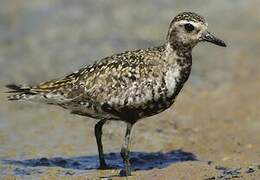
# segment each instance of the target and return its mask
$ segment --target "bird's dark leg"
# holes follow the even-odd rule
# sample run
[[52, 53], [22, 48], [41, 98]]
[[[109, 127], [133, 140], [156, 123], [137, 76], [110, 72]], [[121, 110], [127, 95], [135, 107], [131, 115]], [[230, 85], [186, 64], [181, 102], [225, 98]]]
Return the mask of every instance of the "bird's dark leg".
[[109, 167], [106, 164], [104, 157], [102, 142], [102, 128], [106, 121], [106, 119], [104, 119], [100, 120], [97, 124], [96, 122], [95, 128], [95, 132], [96, 140], [98, 148], [99, 158], [100, 164], [99, 169], [106, 169]]
[[127, 126], [125, 135], [124, 142], [121, 149], [121, 156], [122, 156], [125, 168], [125, 171], [121, 171], [120, 174], [123, 176], [130, 176], [131, 174], [131, 168], [129, 159], [129, 155], [130, 149], [129, 151], [130, 142], [130, 138], [131, 130], [133, 126], [133, 124], [129, 123], [127, 123]]

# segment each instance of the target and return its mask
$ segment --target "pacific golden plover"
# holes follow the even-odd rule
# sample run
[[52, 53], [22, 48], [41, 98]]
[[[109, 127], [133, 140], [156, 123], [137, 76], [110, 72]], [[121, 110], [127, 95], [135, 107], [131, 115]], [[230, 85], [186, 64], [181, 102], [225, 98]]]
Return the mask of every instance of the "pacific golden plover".
[[11, 100], [25, 100], [57, 105], [69, 110], [73, 113], [101, 120], [95, 126], [95, 133], [99, 154], [100, 168], [103, 169], [107, 168], [103, 152], [102, 139], [102, 126], [109, 120], [125, 121], [127, 125], [124, 141], [121, 150], [121, 154], [125, 168], [122, 172], [127, 176], [131, 175], [131, 171], [129, 159], [129, 151], [130, 135], [133, 125], [142, 118], [157, 114], [169, 108], [174, 102], [176, 97], [189, 77], [192, 64], [192, 49], [198, 42], [207, 41], [220, 46], [226, 46], [224, 42], [217, 38], [207, 31], [208, 24], [203, 17], [195, 13], [189, 12], [182, 12], [175, 17], [170, 24], [165, 44], [157, 47], [128, 51], [110, 56], [97, 61], [92, 65], [88, 65], [65, 77], [44, 82], [37, 85], [31, 86], [22, 85], [20, 86], [12, 84], [6, 86], [12, 90], [8, 93], [15, 93], [14, 95], [7, 97]]

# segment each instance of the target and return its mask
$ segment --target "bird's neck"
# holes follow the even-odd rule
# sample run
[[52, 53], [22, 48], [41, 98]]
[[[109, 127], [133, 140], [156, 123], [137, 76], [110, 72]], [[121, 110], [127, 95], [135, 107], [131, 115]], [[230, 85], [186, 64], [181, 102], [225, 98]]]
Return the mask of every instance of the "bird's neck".
[[191, 44], [185, 44], [179, 41], [172, 41], [168, 42], [168, 43], [173, 50], [185, 53], [191, 52], [193, 47]]
[[166, 43], [165, 48], [165, 58], [168, 63], [174, 65], [176, 64], [180, 66], [180, 67], [184, 67], [191, 66], [192, 64], [192, 58], [191, 51], [192, 53], [192, 48], [182, 47], [177, 46], [179, 47], [174, 46], [170, 43]]

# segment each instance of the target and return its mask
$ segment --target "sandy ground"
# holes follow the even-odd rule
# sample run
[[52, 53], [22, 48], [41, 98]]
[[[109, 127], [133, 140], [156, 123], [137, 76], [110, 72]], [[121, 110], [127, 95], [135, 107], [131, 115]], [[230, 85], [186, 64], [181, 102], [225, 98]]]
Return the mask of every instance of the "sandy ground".
[[142, 120], [135, 125], [132, 135], [131, 158], [134, 175], [126, 179], [188, 179], [260, 179], [260, 79], [260, 51], [260, 13], [258, 9], [260, 5], [259, 0], [217, 1], [174, 1], [170, 0], [154, 1], [117, 1], [93, 1], [77, 0], [73, 1], [59, 0], [0, 0], [0, 84], [1, 88], [0, 101], [0, 179], [125, 179], [118, 176], [122, 163], [119, 153], [125, 128], [125, 123], [111, 122], [105, 125], [103, 139], [106, 158], [113, 169], [104, 171], [98, 170], [97, 150], [93, 130], [96, 120], [73, 115], [57, 107], [38, 104], [7, 102], [3, 86], [8, 83], [33, 83], [69, 73], [83, 65], [105, 56], [125, 50], [148, 47], [160, 44], [164, 41], [169, 22], [174, 15], [183, 10], [195, 11], [205, 16], [209, 20], [210, 30], [226, 41], [228, 45], [226, 49], [204, 43], [195, 48], [193, 54], [193, 70], [190, 78], [173, 107], [159, 115]]

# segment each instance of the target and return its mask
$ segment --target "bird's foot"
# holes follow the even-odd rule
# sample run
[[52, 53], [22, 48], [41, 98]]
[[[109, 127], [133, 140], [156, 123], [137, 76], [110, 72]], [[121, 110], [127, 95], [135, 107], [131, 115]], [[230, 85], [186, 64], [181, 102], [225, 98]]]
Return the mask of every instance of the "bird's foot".
[[131, 176], [131, 171], [129, 170], [122, 169], [119, 174], [121, 177]]

